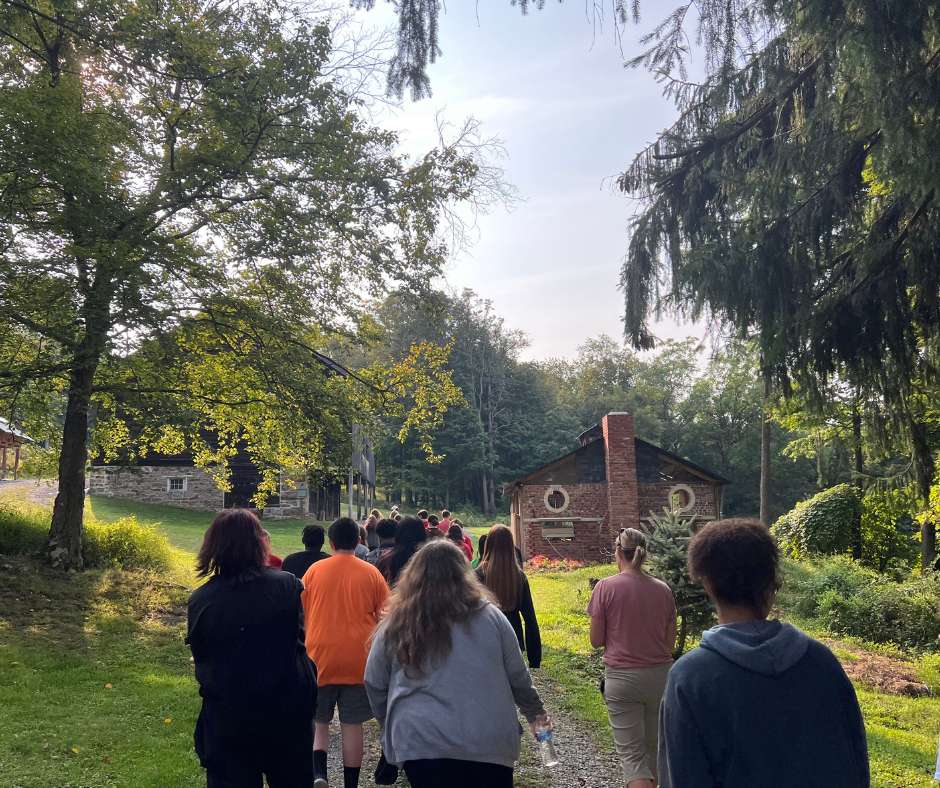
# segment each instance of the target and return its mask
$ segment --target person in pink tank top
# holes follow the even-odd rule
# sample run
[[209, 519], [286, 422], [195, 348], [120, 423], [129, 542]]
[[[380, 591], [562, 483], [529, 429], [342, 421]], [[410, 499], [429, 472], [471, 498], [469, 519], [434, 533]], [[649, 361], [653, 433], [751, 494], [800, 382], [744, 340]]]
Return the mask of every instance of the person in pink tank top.
[[642, 568], [647, 554], [647, 537], [636, 528], [621, 529], [614, 545], [619, 573], [597, 582], [587, 609], [591, 618], [590, 637], [592, 646], [604, 649], [604, 696], [616, 746], [628, 788], [653, 788], [656, 783], [656, 769], [659, 708], [673, 656], [676, 633], [676, 608], [673, 593], [667, 584], [645, 573]]

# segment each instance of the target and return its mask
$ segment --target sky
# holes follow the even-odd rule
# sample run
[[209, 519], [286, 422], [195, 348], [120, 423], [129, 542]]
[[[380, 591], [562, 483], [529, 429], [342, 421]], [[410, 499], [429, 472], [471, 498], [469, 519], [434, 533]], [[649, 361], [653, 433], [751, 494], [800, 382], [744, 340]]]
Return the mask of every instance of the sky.
[[[672, 121], [676, 113], [648, 71], [624, 69], [623, 60], [638, 50], [641, 27], [627, 26], [619, 46], [612, 26], [595, 27], [587, 9], [588, 0], [552, 1], [525, 16], [507, 0], [451, 0], [441, 18], [440, 43], [443, 54], [429, 72], [434, 96], [415, 103], [407, 97], [400, 107], [380, 110], [378, 122], [399, 132], [405, 151], [419, 155], [437, 142], [436, 115], [458, 125], [469, 115], [482, 122], [484, 135], [499, 137], [506, 151], [501, 166], [521, 198], [509, 212], [499, 207], [480, 219], [474, 245], [452, 259], [445, 270], [446, 286], [458, 290], [467, 287], [491, 302], [510, 328], [523, 330], [531, 342], [522, 355], [530, 360], [574, 355], [581, 342], [603, 333], [622, 338], [623, 295], [618, 286], [620, 267], [627, 243], [627, 225], [636, 204], [615, 190], [614, 179], [641, 149]], [[667, 320], [656, 325], [655, 332], [662, 339], [704, 334], [701, 328]], [[659, 20], [672, 6], [664, 0], [648, 0], [643, 6], [644, 26]], [[370, 15], [377, 25], [395, 25], [394, 12], [380, 1]]]

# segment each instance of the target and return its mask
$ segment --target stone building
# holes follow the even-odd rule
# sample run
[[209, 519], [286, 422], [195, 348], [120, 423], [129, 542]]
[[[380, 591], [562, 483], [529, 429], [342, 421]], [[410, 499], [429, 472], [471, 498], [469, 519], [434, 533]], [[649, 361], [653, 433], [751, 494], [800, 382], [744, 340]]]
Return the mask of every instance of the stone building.
[[670, 504], [701, 521], [720, 518], [722, 489], [728, 480], [683, 458], [636, 437], [633, 417], [626, 413], [609, 413], [602, 422], [579, 435], [580, 447], [507, 485], [511, 503], [511, 527], [517, 542], [527, 559], [540, 554], [552, 558], [569, 558], [591, 563], [610, 560], [614, 538], [622, 527], [647, 528], [650, 512], [659, 513]]
[[[209, 473], [195, 466], [190, 454], [174, 455], [151, 455], [132, 464], [118, 465], [92, 464], [87, 479], [88, 492], [93, 495], [128, 499], [141, 502], [176, 506], [189, 509], [213, 511], [234, 507], [252, 507], [251, 498], [256, 492], [261, 477], [258, 468], [244, 455], [237, 456], [231, 461], [230, 491], [223, 492]], [[308, 513], [309, 496], [306, 482], [301, 480], [290, 483], [286, 475], [282, 478], [278, 495], [270, 496], [262, 514], [266, 518], [300, 517]]]

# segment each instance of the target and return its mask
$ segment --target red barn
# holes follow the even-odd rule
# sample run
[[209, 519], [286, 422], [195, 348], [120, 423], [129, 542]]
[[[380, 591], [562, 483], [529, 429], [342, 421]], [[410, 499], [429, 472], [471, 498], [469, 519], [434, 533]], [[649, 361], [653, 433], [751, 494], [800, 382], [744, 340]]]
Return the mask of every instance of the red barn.
[[645, 528], [650, 512], [660, 513], [671, 502], [682, 511], [703, 521], [720, 518], [722, 487], [728, 482], [722, 477], [683, 458], [636, 437], [633, 417], [627, 413], [609, 413], [602, 422], [579, 435], [579, 448], [535, 470], [506, 486], [511, 502], [511, 529], [526, 559], [540, 554], [552, 558], [568, 558], [593, 563], [610, 560], [614, 538], [622, 527]]

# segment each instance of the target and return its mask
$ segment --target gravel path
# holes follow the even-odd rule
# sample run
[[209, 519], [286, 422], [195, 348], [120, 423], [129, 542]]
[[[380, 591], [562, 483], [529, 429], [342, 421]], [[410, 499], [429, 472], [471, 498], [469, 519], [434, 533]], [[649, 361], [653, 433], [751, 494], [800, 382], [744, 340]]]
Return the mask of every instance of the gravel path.
[[0, 499], [7, 497], [19, 499], [25, 499], [31, 502], [49, 506], [53, 504], [57, 491], [57, 483], [53, 481], [20, 480], [16, 481], [0, 481]]
[[[617, 759], [610, 748], [598, 747], [596, 736], [589, 726], [561, 710], [555, 701], [561, 690], [542, 675], [534, 675], [535, 683], [555, 724], [555, 744], [561, 761], [558, 766], [548, 769], [541, 766], [536, 746], [526, 727], [526, 732], [522, 739], [522, 754], [515, 771], [515, 785], [519, 788], [622, 788], [623, 782]], [[378, 725], [371, 721], [365, 728], [365, 756], [360, 785], [366, 788], [373, 785], [373, 773], [380, 754]], [[334, 722], [329, 759], [329, 774], [332, 786], [342, 786], [342, 770], [338, 724]], [[407, 788], [408, 782], [402, 773], [397, 784]], [[608, 731], [599, 731], [599, 735], [609, 735]]]

